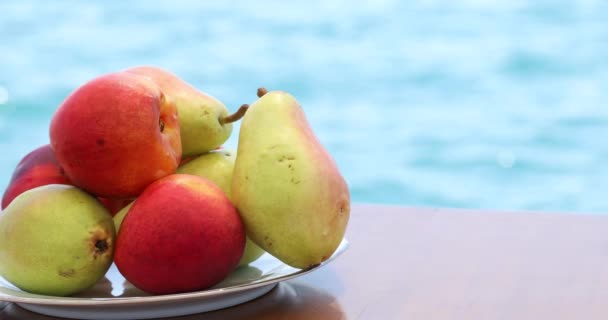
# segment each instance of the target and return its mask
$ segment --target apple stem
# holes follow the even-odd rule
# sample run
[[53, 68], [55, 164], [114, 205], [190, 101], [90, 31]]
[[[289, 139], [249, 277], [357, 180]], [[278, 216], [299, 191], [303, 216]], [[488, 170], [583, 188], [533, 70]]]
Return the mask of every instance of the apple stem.
[[219, 119], [220, 124], [225, 124], [234, 122], [240, 120], [245, 114], [250, 105], [247, 104], [242, 104], [239, 109], [234, 113], [225, 117]]
[[257, 96], [261, 98], [263, 96], [267, 93], [268, 93], [268, 90], [266, 88], [262, 87], [261, 87], [257, 89]]

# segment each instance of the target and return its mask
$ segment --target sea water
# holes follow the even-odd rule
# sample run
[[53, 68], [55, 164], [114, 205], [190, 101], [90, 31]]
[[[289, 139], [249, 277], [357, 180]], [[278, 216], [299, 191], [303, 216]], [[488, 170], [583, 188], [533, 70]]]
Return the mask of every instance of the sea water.
[[[4, 189], [17, 162], [32, 149], [48, 142], [48, 125], [53, 112], [71, 91], [94, 76], [136, 65], [151, 64], [171, 70], [199, 88], [222, 100], [231, 110], [254, 101], [258, 86], [289, 91], [298, 98], [318, 137], [333, 156], [349, 184], [353, 201], [403, 205], [549, 211], [608, 212], [608, 70], [608, 1], [539, 0], [535, 1], [313, 1], [297, 3], [252, 0], [247, 6], [232, 2], [182, 1], [118, 1], [96, 2], [74, 1], [0, 1], [0, 189]], [[238, 124], [226, 147], [236, 148]]]

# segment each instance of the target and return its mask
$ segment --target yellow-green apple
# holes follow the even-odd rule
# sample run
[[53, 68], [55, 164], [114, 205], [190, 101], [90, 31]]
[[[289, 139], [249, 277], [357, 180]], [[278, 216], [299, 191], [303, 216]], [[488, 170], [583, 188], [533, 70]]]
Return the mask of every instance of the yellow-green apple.
[[46, 144], [37, 148], [29, 153], [18, 163], [7, 188], [3, 196], [1, 205], [2, 209], [6, 208], [15, 197], [28, 190], [41, 186], [51, 184], [63, 184], [70, 185], [71, 183], [64, 173], [57, 161], [50, 145]]
[[140, 289], [153, 294], [166, 294], [195, 291], [207, 288], [221, 281], [236, 268], [243, 253], [245, 244], [245, 230], [237, 210], [219, 187], [209, 180], [192, 175], [174, 174], [158, 180], [151, 184], [135, 201], [122, 222], [118, 235], [115, 254], [115, 262], [120, 272], [127, 280]]
[[149, 66], [138, 66], [125, 71], [145, 76], [152, 80], [175, 102], [178, 112], [180, 126], [183, 155], [187, 156], [198, 155], [216, 148], [228, 139], [232, 131], [232, 122], [239, 120], [246, 110], [246, 106], [242, 106], [235, 114], [229, 115], [228, 110], [224, 104], [212, 96], [198, 90], [171, 72], [157, 67]]
[[[226, 150], [214, 150], [192, 159], [186, 163], [182, 163], [177, 169], [177, 173], [190, 174], [199, 176], [210, 180], [220, 187], [232, 202], [231, 193], [231, 187], [236, 154], [234, 151]], [[244, 253], [239, 263], [239, 266], [246, 265], [259, 258], [265, 251], [247, 237], [247, 239]]]
[[73, 186], [67, 185], [50, 184], [31, 189], [17, 196], [0, 216], [0, 275], [21, 289], [32, 293], [61, 296], [74, 294], [90, 287], [103, 277], [111, 264], [115, 239], [115, 231], [111, 216], [95, 197]]
[[132, 73], [118, 72], [101, 76], [88, 82], [73, 92], [56, 111], [51, 121], [50, 130], [51, 145], [59, 162], [69, 179], [76, 185], [98, 196], [106, 198], [133, 198], [140, 194], [151, 182], [175, 172], [181, 157], [181, 146], [179, 126], [176, 107], [154, 82], [144, 77]]

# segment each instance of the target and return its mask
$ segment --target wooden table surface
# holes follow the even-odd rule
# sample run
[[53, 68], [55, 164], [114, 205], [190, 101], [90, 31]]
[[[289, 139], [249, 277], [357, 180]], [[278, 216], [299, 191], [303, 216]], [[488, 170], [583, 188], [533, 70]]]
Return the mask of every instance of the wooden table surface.
[[[596, 215], [545, 213], [512, 213], [442, 209], [428, 209], [367, 205], [355, 205], [346, 235], [352, 246], [343, 255], [329, 265], [310, 274], [281, 284], [268, 294], [251, 302], [223, 310], [173, 319], [422, 319], [428, 320], [459, 319], [532, 319], [608, 319], [608, 216]], [[56, 319], [33, 314], [11, 303], [0, 312], [0, 319]]]

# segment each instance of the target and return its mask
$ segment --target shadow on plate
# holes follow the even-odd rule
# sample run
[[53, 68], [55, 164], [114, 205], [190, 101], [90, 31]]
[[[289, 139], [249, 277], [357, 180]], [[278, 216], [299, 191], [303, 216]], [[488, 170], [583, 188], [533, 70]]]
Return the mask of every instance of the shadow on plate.
[[[266, 295], [246, 303], [230, 308], [200, 314], [169, 318], [173, 320], [211, 320], [254, 319], [291, 319], [295, 320], [322, 319], [344, 319], [345, 315], [340, 305], [335, 298], [324, 291], [299, 283], [281, 283]], [[62, 319], [37, 314], [21, 308], [15, 304], [9, 304], [4, 310], [0, 311], [0, 319], [7, 320], [27, 319], [34, 320]]]

